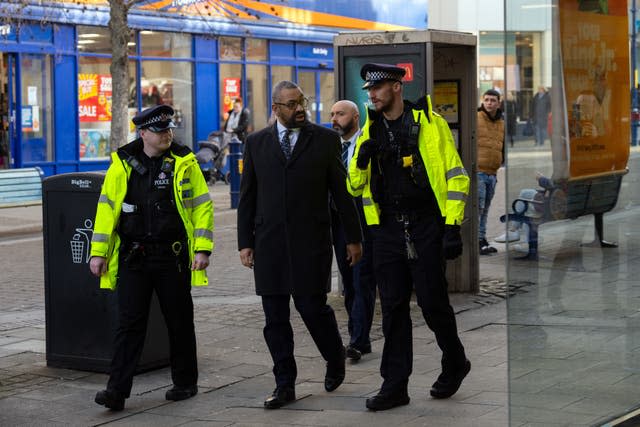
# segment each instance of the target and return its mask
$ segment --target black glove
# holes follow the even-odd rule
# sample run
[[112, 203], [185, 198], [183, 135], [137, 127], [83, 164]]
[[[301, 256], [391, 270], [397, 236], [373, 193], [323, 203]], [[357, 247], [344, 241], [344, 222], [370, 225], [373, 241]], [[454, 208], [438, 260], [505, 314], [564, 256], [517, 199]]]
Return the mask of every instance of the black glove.
[[460, 232], [460, 225], [445, 225], [445, 230], [443, 238], [443, 249], [444, 255], [446, 260], [451, 260], [455, 259], [461, 255], [463, 250], [463, 244]]
[[366, 170], [371, 159], [375, 155], [378, 150], [378, 145], [375, 140], [370, 139], [365, 141], [361, 144], [359, 149], [358, 154], [356, 165], [360, 170]]

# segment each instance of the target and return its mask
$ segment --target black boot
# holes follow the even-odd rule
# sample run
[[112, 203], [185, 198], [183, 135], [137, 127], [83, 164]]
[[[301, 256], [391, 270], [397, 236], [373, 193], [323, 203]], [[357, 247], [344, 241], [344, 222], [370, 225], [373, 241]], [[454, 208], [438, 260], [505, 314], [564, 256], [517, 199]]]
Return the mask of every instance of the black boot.
[[395, 392], [381, 392], [374, 396], [366, 400], [366, 406], [369, 410], [376, 411], [388, 410], [398, 406], [406, 405], [411, 401], [406, 390], [402, 390]]
[[296, 399], [294, 386], [278, 386], [274, 391], [271, 396], [266, 399], [263, 406], [267, 409], [277, 409], [292, 401]]
[[194, 396], [198, 393], [198, 389], [197, 385], [185, 386], [180, 386], [174, 385], [171, 389], [166, 392], [165, 397], [166, 400], [177, 401], [184, 400], [190, 398]]
[[125, 397], [120, 393], [116, 391], [110, 390], [105, 390], [97, 392], [94, 401], [98, 404], [104, 406], [112, 410], [117, 411], [123, 410], [124, 408]]
[[431, 396], [437, 399], [449, 398], [457, 392], [462, 382], [470, 371], [471, 365], [467, 359], [462, 367], [454, 371], [443, 371], [433, 385], [430, 391]]

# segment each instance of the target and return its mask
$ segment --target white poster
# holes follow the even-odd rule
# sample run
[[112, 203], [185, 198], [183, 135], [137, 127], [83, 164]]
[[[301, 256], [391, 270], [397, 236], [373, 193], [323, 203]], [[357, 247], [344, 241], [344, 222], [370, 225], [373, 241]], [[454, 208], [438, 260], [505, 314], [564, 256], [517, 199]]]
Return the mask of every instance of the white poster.
[[37, 98], [37, 87], [35, 86], [28, 86], [27, 97], [28, 101], [28, 105], [35, 105], [38, 103]]

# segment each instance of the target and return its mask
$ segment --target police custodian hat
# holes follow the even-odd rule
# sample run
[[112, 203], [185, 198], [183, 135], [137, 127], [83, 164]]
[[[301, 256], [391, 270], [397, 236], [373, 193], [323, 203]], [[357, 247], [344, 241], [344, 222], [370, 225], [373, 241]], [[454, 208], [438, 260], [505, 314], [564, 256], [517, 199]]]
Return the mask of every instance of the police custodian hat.
[[175, 128], [176, 126], [172, 119], [174, 112], [173, 108], [171, 106], [163, 104], [148, 108], [138, 113], [132, 120], [138, 129], [148, 129], [154, 132], [161, 132], [171, 128]]
[[361, 69], [360, 74], [365, 83], [361, 89], [367, 89], [375, 85], [384, 81], [396, 81], [401, 82], [406, 72], [405, 68], [398, 67], [393, 65], [376, 63], [368, 63], [363, 65]]

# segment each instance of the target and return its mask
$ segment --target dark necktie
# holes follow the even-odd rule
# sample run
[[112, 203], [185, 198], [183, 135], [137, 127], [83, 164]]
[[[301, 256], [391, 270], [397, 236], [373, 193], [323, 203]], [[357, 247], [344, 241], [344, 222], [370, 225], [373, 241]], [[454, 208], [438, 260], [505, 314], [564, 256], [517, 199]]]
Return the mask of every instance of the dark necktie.
[[287, 160], [289, 160], [291, 156], [291, 147], [290, 136], [291, 130], [287, 129], [282, 138], [280, 142], [281, 148]]
[[348, 167], [348, 152], [350, 144], [349, 141], [343, 141], [342, 144], [342, 160], [345, 167]]

